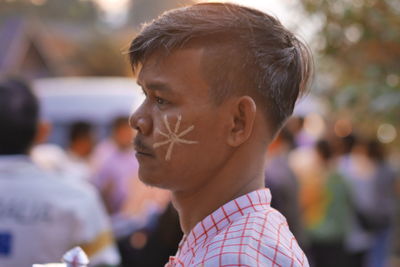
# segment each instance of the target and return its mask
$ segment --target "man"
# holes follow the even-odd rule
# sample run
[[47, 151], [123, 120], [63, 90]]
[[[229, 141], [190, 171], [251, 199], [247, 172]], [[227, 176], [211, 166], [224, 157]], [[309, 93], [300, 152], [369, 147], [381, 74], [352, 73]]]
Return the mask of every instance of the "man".
[[271, 202], [271, 206], [276, 209], [284, 215], [288, 223], [289, 228], [296, 238], [299, 244], [302, 245], [303, 249], [306, 244], [304, 229], [301, 220], [299, 197], [299, 183], [298, 178], [292, 169], [289, 165], [289, 156], [291, 149], [294, 145], [294, 138], [285, 126], [279, 133], [269, 147], [266, 159], [265, 182], [266, 186], [270, 189], [271, 194], [274, 196]]
[[167, 266], [308, 266], [307, 259], [291, 233], [283, 216], [269, 206], [271, 199], [269, 190], [264, 188], [264, 151], [286, 119], [291, 114], [298, 95], [303, 92], [309, 78], [311, 61], [305, 46], [299, 41], [274, 18], [259, 11], [231, 4], [215, 3], [205, 3], [167, 12], [144, 28], [131, 44], [130, 57], [134, 72], [138, 73], [138, 82], [147, 97], [130, 119], [131, 126], [139, 132], [135, 139], [136, 156], [139, 162], [139, 177], [146, 184], [168, 189], [172, 192], [172, 201], [179, 214], [181, 227], [185, 234], [175, 257], [171, 257]]
[[119, 256], [114, 245], [109, 223], [106, 218], [105, 211], [95, 190], [88, 185], [84, 186], [66, 179], [62, 179], [45, 171], [34, 164], [28, 155], [31, 147], [40, 136], [41, 132], [38, 121], [39, 108], [37, 100], [27, 85], [18, 81], [8, 79], [0, 82], [0, 123], [1, 127], [0, 136], [0, 266], [31, 266], [35, 263], [58, 262], [66, 251], [78, 245], [82, 247], [90, 258], [92, 265], [103, 264], [115, 265], [119, 263]]

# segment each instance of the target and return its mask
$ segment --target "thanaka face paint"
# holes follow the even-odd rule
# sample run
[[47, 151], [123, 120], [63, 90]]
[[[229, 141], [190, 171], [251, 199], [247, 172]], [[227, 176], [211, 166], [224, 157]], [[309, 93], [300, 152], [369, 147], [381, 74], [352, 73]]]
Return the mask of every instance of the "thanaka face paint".
[[173, 132], [169, 123], [167, 115], [165, 115], [163, 119], [164, 124], [167, 131], [166, 133], [161, 131], [160, 129], [156, 128], [156, 132], [160, 135], [166, 138], [166, 140], [159, 142], [157, 142], [153, 144], [153, 148], [157, 148], [166, 145], [168, 145], [167, 151], [165, 156], [165, 160], [168, 161], [172, 158], [171, 157], [174, 145], [178, 143], [185, 144], [195, 144], [199, 143], [196, 141], [188, 140], [181, 138], [190, 132], [194, 129], [194, 125], [189, 126], [188, 128], [179, 133], [178, 133], [182, 118], [181, 114], [177, 116], [177, 121], [175, 125]]

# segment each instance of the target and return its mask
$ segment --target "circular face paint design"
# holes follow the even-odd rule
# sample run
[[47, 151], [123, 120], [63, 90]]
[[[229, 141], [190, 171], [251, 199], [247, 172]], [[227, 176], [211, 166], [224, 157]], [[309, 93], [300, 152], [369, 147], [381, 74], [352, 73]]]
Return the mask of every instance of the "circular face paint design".
[[173, 132], [169, 123], [167, 115], [165, 115], [163, 119], [164, 124], [167, 131], [166, 133], [161, 131], [157, 127], [156, 131], [157, 133], [166, 138], [166, 140], [159, 142], [153, 144], [153, 148], [157, 148], [166, 145], [168, 145], [167, 152], [165, 158], [166, 162], [170, 160], [174, 145], [177, 143], [186, 144], [196, 144], [199, 142], [195, 141], [188, 140], [181, 138], [183, 137], [194, 129], [194, 125], [189, 126], [188, 128], [179, 133], [178, 133], [182, 118], [181, 114], [177, 116], [177, 121], [175, 125]]

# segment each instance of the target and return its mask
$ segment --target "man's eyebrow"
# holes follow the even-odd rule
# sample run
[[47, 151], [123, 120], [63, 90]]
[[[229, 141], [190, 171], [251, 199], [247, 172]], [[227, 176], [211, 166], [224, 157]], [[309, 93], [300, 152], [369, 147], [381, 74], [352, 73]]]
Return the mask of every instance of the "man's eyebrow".
[[139, 81], [136, 83], [143, 88], [143, 87], [147, 89], [147, 90], [158, 91], [172, 91], [171, 87], [167, 84], [162, 82], [156, 82], [142, 83]]

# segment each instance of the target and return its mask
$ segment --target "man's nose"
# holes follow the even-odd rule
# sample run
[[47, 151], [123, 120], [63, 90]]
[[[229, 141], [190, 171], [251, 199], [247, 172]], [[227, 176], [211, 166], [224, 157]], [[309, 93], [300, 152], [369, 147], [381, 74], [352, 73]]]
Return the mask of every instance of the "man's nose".
[[129, 119], [129, 123], [132, 128], [138, 131], [139, 134], [145, 135], [149, 135], [151, 132], [152, 125], [152, 121], [149, 115], [146, 115], [142, 110], [140, 106], [130, 117]]

